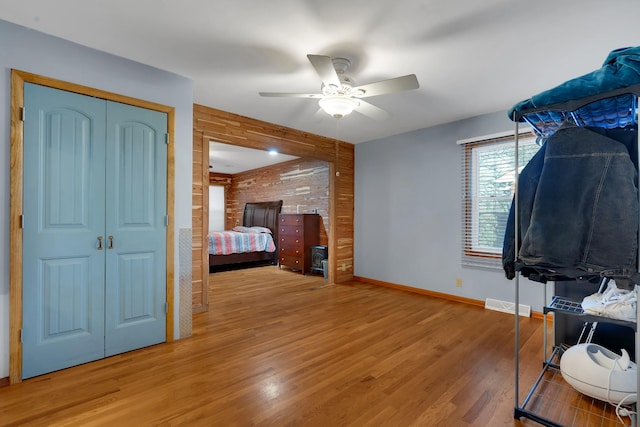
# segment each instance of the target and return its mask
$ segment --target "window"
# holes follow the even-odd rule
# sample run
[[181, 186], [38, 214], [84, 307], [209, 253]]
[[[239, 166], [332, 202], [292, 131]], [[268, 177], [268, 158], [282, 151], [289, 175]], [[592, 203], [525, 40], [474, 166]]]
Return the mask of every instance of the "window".
[[209, 231], [221, 231], [225, 230], [225, 187], [218, 185], [209, 185]]
[[[463, 171], [462, 208], [463, 264], [496, 267], [501, 266], [500, 262], [505, 229], [515, 188], [515, 176], [514, 172], [515, 158], [515, 142], [514, 134], [478, 138], [461, 142]], [[536, 138], [531, 132], [519, 133], [518, 173], [520, 172], [537, 151], [539, 147], [536, 143]]]

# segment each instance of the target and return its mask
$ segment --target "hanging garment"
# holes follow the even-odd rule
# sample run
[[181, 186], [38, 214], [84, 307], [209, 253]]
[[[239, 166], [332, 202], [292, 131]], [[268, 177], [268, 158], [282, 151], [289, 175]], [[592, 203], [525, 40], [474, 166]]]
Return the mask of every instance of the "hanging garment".
[[[506, 231], [503, 249], [503, 265], [507, 278], [512, 278], [515, 269], [531, 279], [539, 281], [570, 279], [615, 270], [617, 276], [631, 276], [635, 271], [637, 245], [638, 209], [637, 171], [630, 155], [637, 140], [637, 131], [569, 126], [560, 129], [546, 141], [543, 164], [536, 158], [531, 170], [521, 174], [519, 185], [524, 192], [519, 198], [521, 244], [517, 262], [511, 264], [515, 248], [509, 242], [513, 240], [513, 204]], [[531, 188], [538, 177], [538, 182], [534, 192]]]
[[[529, 226], [533, 204], [544, 162], [544, 158], [546, 150], [546, 145], [542, 145], [538, 152], [534, 155], [523, 169], [520, 174], [518, 182], [518, 201], [519, 215], [518, 240], [520, 243]], [[516, 269], [515, 264], [515, 196], [512, 201], [506, 227], [503, 245], [502, 262], [506, 277], [510, 280], [514, 278]]]

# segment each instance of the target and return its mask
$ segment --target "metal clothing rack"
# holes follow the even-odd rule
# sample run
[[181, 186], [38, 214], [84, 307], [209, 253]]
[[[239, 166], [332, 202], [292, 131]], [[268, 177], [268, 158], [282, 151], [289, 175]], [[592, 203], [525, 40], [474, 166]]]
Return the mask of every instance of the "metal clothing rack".
[[[524, 121], [534, 128], [538, 134], [548, 137], [568, 120], [579, 126], [591, 126], [609, 128], [614, 128], [638, 125], [637, 110], [637, 100], [640, 95], [640, 83], [594, 95], [542, 107], [514, 112], [512, 118], [515, 124], [515, 170], [518, 171], [518, 122]], [[543, 319], [543, 366], [541, 371], [523, 402], [520, 402], [519, 365], [519, 353], [520, 349], [519, 332], [520, 320], [517, 312], [515, 317], [515, 396], [514, 419], [527, 418], [547, 426], [563, 426], [562, 421], [549, 418], [543, 412], [533, 408], [532, 401], [542, 386], [560, 387], [564, 382], [561, 377], [558, 363], [563, 349], [555, 344], [551, 354], [547, 355], [548, 349], [547, 334], [548, 328], [547, 313], [562, 313], [563, 315], [576, 316], [585, 322], [603, 322], [623, 324], [634, 329], [636, 363], [640, 357], [640, 339], [637, 325], [640, 318], [640, 304], [636, 304], [636, 322], [624, 322], [602, 317], [584, 315], [579, 303], [557, 296], [547, 305], [547, 287], [543, 285], [544, 314]], [[519, 173], [515, 182], [514, 208], [515, 212], [515, 257], [517, 262], [519, 245], [518, 237], [519, 223], [518, 189]], [[520, 271], [515, 272], [515, 307], [519, 307]], [[640, 426], [638, 413], [638, 404], [634, 404], [631, 419], [631, 426]], [[637, 390], [640, 391], [640, 374], [637, 379]], [[640, 271], [640, 253], [636, 264]], [[578, 425], [584, 426], [584, 420], [580, 420]], [[636, 282], [635, 289], [638, 293], [639, 286]], [[640, 136], [637, 144], [640, 152]], [[640, 229], [638, 239], [640, 243]]]

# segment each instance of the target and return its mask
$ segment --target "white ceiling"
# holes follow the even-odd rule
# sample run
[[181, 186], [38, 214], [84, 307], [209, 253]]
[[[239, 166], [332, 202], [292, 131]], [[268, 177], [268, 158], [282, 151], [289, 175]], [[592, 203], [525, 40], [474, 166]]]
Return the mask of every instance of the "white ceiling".
[[279, 153], [242, 147], [213, 141], [209, 142], [209, 156], [210, 160], [209, 171], [232, 175], [242, 172], [272, 165], [291, 160], [297, 159], [298, 157], [283, 154]]
[[[640, 44], [640, 1], [636, 0], [341, 0], [134, 0], [0, 0], [0, 18], [88, 46], [192, 78], [195, 83], [194, 103], [354, 143], [358, 143], [487, 113], [506, 110], [512, 105], [536, 93], [600, 67], [609, 50]], [[340, 119], [318, 114], [317, 100], [298, 98], [261, 98], [257, 92], [319, 92], [321, 82], [305, 55], [316, 54], [349, 58], [353, 64], [349, 73], [358, 85], [414, 73], [422, 86], [416, 91], [366, 98], [371, 103], [391, 113], [389, 119], [377, 121], [355, 113]]]

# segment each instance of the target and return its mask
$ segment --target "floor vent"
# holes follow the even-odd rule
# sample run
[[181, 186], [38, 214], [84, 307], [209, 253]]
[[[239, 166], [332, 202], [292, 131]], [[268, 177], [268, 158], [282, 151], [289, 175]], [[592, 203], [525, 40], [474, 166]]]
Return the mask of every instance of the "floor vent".
[[[515, 303], [493, 299], [487, 298], [485, 302], [485, 309], [487, 309], [513, 314], [515, 314]], [[528, 305], [519, 304], [519, 312], [520, 316], [530, 317], [531, 313], [531, 307]]]

